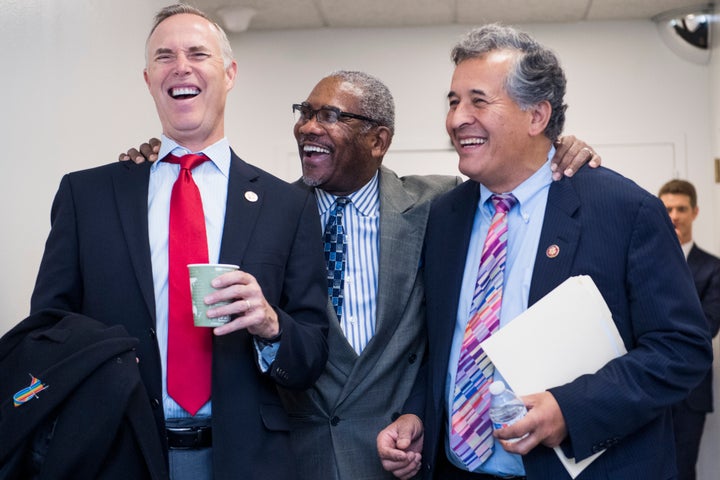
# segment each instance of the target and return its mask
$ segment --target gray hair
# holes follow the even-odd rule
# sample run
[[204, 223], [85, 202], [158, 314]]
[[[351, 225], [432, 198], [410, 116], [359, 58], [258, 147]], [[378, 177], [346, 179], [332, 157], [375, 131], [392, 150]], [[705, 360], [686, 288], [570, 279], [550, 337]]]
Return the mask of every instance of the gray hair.
[[[360, 112], [353, 112], [366, 116], [375, 120], [382, 126], [389, 128], [392, 134], [394, 132], [395, 112], [394, 100], [389, 88], [381, 81], [377, 78], [364, 72], [356, 71], [339, 70], [330, 74], [327, 78], [338, 78], [345, 82], [349, 83], [359, 90], [358, 98], [360, 105]], [[369, 125], [366, 129], [370, 129]]]
[[216, 30], [222, 54], [224, 66], [227, 69], [234, 59], [231, 47], [227, 35], [220, 25], [206, 14], [197, 8], [187, 4], [180, 3], [168, 6], [161, 9], [155, 16], [153, 25], [146, 41], [146, 64], [148, 60], [147, 55], [147, 44], [150, 38], [160, 23], [172, 16], [180, 14], [190, 14], [199, 16], [209, 21]]
[[516, 50], [518, 55], [506, 79], [505, 88], [509, 96], [524, 110], [545, 101], [549, 102], [552, 108], [552, 112], [544, 133], [553, 143], [557, 139], [563, 130], [567, 105], [563, 103], [566, 89], [566, 79], [557, 57], [554, 53], [537, 42], [528, 34], [500, 24], [489, 24], [472, 30], [452, 49], [451, 57], [456, 66], [465, 60], [479, 57], [496, 50]]

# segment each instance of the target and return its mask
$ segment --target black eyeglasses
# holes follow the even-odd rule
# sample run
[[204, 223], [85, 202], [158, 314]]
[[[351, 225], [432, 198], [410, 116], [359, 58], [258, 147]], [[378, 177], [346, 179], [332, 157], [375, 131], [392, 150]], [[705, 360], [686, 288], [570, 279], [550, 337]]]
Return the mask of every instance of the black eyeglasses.
[[381, 123], [371, 118], [361, 115], [342, 111], [339, 108], [331, 106], [324, 106], [318, 109], [314, 109], [306, 102], [299, 104], [293, 104], [292, 107], [296, 123], [303, 124], [310, 121], [314, 116], [318, 122], [324, 124], [334, 124], [338, 122], [341, 117], [350, 118], [364, 121], [379, 125]]

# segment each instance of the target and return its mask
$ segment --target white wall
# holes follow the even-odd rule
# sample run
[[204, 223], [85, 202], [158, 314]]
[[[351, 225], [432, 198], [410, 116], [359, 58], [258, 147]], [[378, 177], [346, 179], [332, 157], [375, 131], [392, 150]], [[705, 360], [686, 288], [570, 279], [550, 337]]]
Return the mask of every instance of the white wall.
[[[0, 142], [3, 151], [2, 172], [7, 184], [0, 190], [1, 260], [6, 270], [0, 278], [0, 302], [4, 307], [0, 334], [25, 317], [49, 222], [50, 205], [62, 173], [114, 161], [119, 152], [160, 133], [153, 105], [142, 80], [143, 46], [153, 13], [167, 2], [158, 0], [0, 0], [0, 59], [5, 70], [0, 79], [3, 101], [0, 113]], [[717, 254], [720, 250], [717, 215], [718, 191], [713, 178], [712, 154], [720, 155], [711, 125], [720, 109], [710, 107], [711, 74], [720, 68], [694, 65], [679, 59], [662, 44], [652, 22], [633, 21], [551, 25], [528, 25], [524, 27], [558, 52], [569, 76], [567, 130], [593, 144], [609, 166], [632, 174], [640, 184], [652, 190], [658, 171], [687, 178], [697, 186], [702, 210], [694, 234], [698, 243]], [[239, 79], [229, 101], [227, 135], [239, 155], [289, 180], [300, 175], [291, 134], [291, 103], [303, 100], [319, 78], [335, 69], [361, 69], [380, 76], [394, 92], [397, 105], [397, 134], [386, 163], [403, 172], [457, 172], [444, 130], [445, 98], [451, 72], [449, 49], [466, 27], [362, 30], [328, 30], [245, 33], [232, 39], [239, 66]], [[717, 453], [719, 422], [711, 415], [701, 465], [701, 479], [718, 479], [720, 465]]]

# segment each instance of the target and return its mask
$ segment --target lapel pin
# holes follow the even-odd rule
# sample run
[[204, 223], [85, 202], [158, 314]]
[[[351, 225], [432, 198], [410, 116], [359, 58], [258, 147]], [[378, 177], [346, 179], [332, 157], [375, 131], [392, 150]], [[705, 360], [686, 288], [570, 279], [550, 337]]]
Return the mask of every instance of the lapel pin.
[[37, 378], [30, 374], [31, 378], [31, 381], [29, 386], [20, 390], [13, 396], [14, 406], [17, 407], [27, 402], [33, 398], [40, 398], [36, 396], [40, 392], [50, 387], [45, 385]]
[[558, 256], [560, 250], [558, 245], [554, 244], [553, 244], [546, 249], [546, 255], [547, 257], [552, 259]]
[[249, 201], [250, 202], [255, 202], [258, 200], [258, 196], [255, 192], [251, 191], [246, 191], [244, 194], [245, 199]]

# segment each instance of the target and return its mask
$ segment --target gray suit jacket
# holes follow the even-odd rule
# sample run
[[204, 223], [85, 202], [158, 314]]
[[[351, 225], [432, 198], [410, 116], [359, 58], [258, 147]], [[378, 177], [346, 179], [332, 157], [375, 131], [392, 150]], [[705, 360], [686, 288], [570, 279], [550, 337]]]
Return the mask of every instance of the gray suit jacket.
[[359, 357], [345, 338], [333, 309], [329, 305], [330, 327], [328, 336], [329, 358], [324, 372], [312, 388], [303, 392], [283, 390], [281, 395], [291, 421], [291, 437], [301, 478], [311, 480], [392, 479], [392, 475], [383, 470], [377, 455], [376, 435], [398, 416], [413, 384], [425, 354], [424, 292], [420, 261], [426, 224], [431, 200], [461, 182], [460, 177], [442, 176], [410, 176], [400, 178], [389, 169], [381, 167], [379, 179], [380, 213], [380, 246], [376, 333]]

